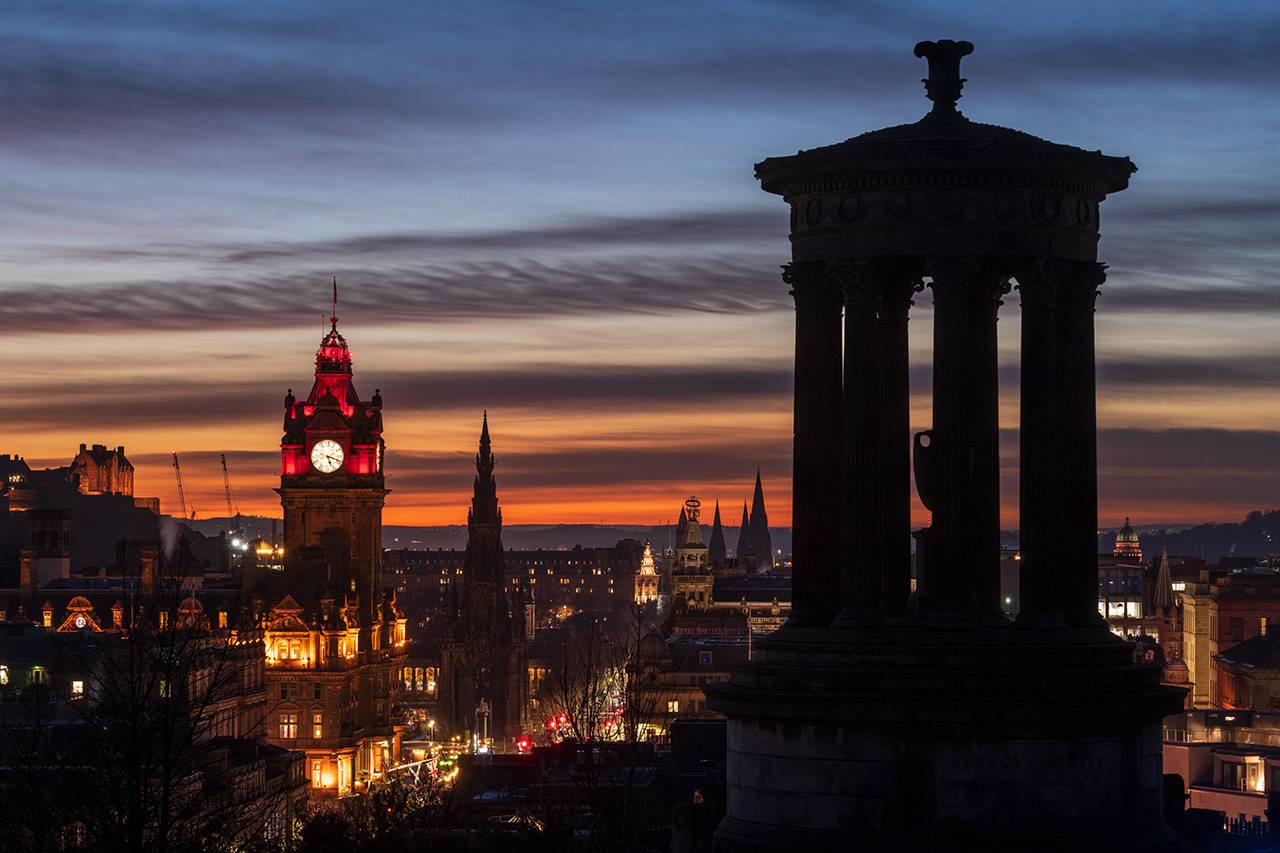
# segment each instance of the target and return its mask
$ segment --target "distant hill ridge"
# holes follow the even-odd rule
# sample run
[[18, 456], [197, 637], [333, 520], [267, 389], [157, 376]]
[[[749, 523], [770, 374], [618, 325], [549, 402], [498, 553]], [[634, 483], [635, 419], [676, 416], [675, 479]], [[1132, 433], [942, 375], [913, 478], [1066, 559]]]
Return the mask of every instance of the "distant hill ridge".
[[[625, 537], [650, 542], [659, 550], [674, 541], [674, 525], [607, 525], [583, 523], [579, 524], [516, 524], [503, 526], [503, 543], [509, 549], [522, 550], [610, 547]], [[465, 524], [452, 525], [416, 526], [386, 525], [383, 529], [383, 544], [385, 548], [443, 549], [464, 549], [466, 544], [467, 529]], [[279, 530], [281, 521], [267, 517], [243, 516], [240, 523], [249, 537], [270, 536], [273, 519]], [[187, 522], [201, 533], [214, 536], [229, 527], [231, 521], [223, 516]], [[791, 531], [789, 527], [771, 527], [774, 546], [789, 555], [791, 547]], [[739, 528], [735, 526], [724, 526], [726, 541], [736, 542]], [[702, 525], [706, 540], [710, 535], [710, 525]]]

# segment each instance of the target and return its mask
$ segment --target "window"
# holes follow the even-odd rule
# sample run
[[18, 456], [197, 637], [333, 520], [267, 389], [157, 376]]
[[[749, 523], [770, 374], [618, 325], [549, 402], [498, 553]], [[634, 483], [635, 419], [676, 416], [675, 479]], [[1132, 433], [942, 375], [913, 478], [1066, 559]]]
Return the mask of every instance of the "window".
[[9, 669], [7, 665], [0, 665], [0, 686], [7, 685], [9, 684]]
[[169, 698], [171, 694], [170, 686], [168, 680], [162, 678], [159, 683], [159, 694], [161, 698]]
[[280, 697], [281, 701], [292, 701], [297, 699], [297, 684], [293, 682], [281, 682], [280, 687]]
[[323, 738], [323, 714], [320, 712], [314, 712], [312, 715], [312, 737], [316, 739]]
[[221, 629], [226, 629], [228, 624], [228, 615], [226, 611], [218, 611], [218, 627]]
[[52, 628], [52, 620], [53, 614], [51, 610], [43, 610], [43, 626], [46, 628]]
[[298, 715], [295, 713], [281, 713], [279, 716], [279, 737], [282, 739], [293, 739], [297, 737]]
[[708, 666], [712, 664], [712, 651], [699, 651], [699, 665]]
[[321, 700], [323, 695], [323, 685], [317, 682], [312, 684], [312, 696], [313, 700]]
[[159, 626], [162, 630], [167, 628], [169, 623], [169, 614], [166, 610], [159, 613]]
[[1260, 617], [1259, 630], [1259, 634], [1263, 636], [1267, 635], [1268, 621], [1267, 617], [1263, 616], [1264, 617]]
[[318, 760], [313, 760], [311, 766], [311, 776], [312, 786], [317, 788], [322, 787], [323, 780], [322, 761]]
[[79, 698], [84, 696], [84, 684], [83, 680], [73, 680], [71, 683], [71, 692], [72, 698]]
[[679, 700], [668, 700], [667, 705], [667, 712], [671, 714], [675, 714], [679, 713]]

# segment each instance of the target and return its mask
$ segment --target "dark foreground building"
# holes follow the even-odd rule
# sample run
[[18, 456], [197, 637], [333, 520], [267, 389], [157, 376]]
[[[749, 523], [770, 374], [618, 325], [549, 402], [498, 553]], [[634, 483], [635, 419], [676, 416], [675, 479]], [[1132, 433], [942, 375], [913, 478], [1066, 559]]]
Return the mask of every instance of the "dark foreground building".
[[[793, 258], [784, 275], [796, 300], [793, 612], [784, 629], [758, 643], [752, 659], [727, 684], [707, 687], [711, 707], [728, 715], [728, 806], [716, 840], [721, 851], [1030, 849], [1127, 850], [1168, 849], [1174, 837], [1162, 818], [1161, 717], [1181, 708], [1183, 691], [1158, 684], [1159, 670], [1134, 665], [1132, 646], [1111, 634], [1098, 613], [1094, 301], [1105, 270], [1096, 260], [1099, 203], [1129, 185], [1131, 161], [1057, 144], [1002, 127], [972, 122], [956, 111], [965, 41], [917, 44], [916, 55], [928, 59], [931, 112], [919, 121], [758, 164], [762, 187], [790, 204]], [[1003, 299], [1016, 285], [1021, 306], [1021, 607], [1016, 623], [1001, 614], [996, 320]], [[927, 277], [934, 301], [933, 427], [915, 437], [915, 485], [933, 520], [919, 535], [920, 575], [912, 593], [908, 534], [912, 450], [908, 414], [907, 312]]]

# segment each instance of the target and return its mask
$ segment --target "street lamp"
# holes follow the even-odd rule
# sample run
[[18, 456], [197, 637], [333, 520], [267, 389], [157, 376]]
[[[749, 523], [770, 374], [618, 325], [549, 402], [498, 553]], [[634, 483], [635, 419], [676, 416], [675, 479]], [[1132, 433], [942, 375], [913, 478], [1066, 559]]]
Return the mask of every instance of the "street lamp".
[[436, 721], [433, 719], [429, 719], [427, 724], [429, 731], [429, 736], [430, 740], [434, 741], [434, 729], [436, 725]]

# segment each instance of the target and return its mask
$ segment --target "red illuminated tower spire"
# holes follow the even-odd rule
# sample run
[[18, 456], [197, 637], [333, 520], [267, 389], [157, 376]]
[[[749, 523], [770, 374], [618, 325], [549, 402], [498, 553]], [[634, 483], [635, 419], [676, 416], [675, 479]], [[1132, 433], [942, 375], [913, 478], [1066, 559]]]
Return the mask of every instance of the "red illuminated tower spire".
[[[285, 435], [282, 441], [282, 474], [287, 476], [354, 475], [375, 477], [381, 489], [382, 465], [382, 399], [379, 393], [370, 401], [362, 401], [353, 385], [353, 357], [347, 342], [338, 329], [336, 277], [333, 277], [330, 330], [323, 336], [316, 354], [313, 386], [305, 398], [298, 400], [290, 392], [285, 401]], [[316, 443], [326, 439], [328, 451], [319, 462], [323, 465], [336, 465], [337, 469], [328, 471], [318, 468], [312, 457]], [[337, 444], [341, 452], [332, 451], [332, 444]]]

